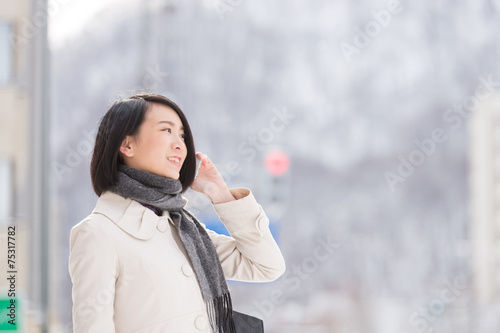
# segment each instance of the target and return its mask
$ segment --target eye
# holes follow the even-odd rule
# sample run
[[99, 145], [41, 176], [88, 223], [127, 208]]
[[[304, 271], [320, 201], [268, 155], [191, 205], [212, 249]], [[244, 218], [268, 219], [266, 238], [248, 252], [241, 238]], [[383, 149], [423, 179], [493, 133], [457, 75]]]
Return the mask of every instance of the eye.
[[171, 129], [170, 128], [166, 128], [161, 131], [166, 131], [171, 132]]
[[184, 141], [185, 137], [185, 134], [181, 134], [180, 136]]

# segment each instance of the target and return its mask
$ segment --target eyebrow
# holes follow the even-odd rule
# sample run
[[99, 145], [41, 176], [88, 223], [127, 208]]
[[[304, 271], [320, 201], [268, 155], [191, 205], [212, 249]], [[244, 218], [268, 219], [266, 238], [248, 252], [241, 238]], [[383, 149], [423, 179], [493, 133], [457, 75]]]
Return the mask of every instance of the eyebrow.
[[[171, 125], [171, 126], [175, 127], [175, 125], [172, 121], [164, 120], [163, 121], [159, 121], [158, 124], [165, 123]], [[181, 125], [180, 130], [184, 130], [184, 126], [182, 126]]]

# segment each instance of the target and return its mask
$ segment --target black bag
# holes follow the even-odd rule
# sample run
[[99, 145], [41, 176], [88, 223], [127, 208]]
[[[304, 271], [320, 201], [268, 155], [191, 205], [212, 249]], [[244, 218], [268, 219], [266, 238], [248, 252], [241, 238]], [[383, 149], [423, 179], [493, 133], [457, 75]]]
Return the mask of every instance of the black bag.
[[238, 312], [233, 310], [233, 319], [235, 324], [236, 332], [239, 333], [264, 333], [264, 327], [263, 322], [261, 319], [248, 315]]

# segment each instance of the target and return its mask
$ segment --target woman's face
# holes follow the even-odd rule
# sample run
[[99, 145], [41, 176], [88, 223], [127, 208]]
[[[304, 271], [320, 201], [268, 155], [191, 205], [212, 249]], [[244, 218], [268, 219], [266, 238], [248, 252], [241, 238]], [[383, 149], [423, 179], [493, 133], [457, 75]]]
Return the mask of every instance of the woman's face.
[[182, 123], [180, 118], [174, 110], [164, 105], [154, 103], [150, 109], [146, 112], [144, 122], [140, 125], [139, 132], [134, 136], [127, 136], [124, 140], [120, 148], [125, 164], [133, 168], [145, 171], [168, 178], [178, 179], [180, 175], [180, 171], [187, 154], [187, 150], [184, 140], [184, 132]]

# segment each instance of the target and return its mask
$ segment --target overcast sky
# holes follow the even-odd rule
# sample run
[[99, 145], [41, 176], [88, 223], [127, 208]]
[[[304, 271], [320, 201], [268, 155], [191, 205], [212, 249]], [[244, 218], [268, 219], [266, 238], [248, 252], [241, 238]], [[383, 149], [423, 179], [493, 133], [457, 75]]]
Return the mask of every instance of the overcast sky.
[[88, 21], [99, 11], [115, 1], [115, 0], [67, 0], [59, 2], [57, 1], [52, 2], [59, 4], [58, 6], [48, 10], [50, 11], [49, 18], [48, 35], [49, 41], [52, 47], [59, 47], [68, 38], [82, 31]]

